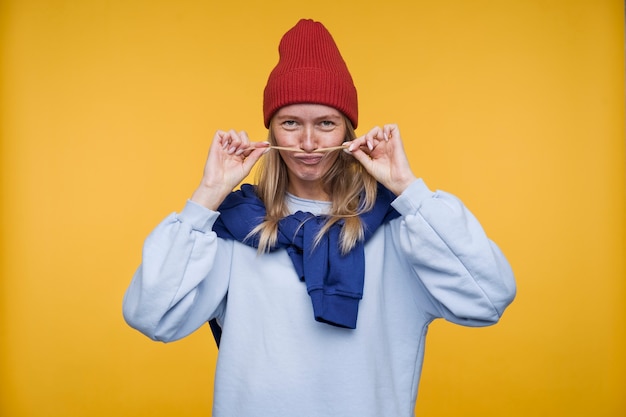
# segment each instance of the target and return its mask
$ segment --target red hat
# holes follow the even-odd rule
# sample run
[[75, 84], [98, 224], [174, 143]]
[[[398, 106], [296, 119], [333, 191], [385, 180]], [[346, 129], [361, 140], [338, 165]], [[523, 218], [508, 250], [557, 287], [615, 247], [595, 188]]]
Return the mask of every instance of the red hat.
[[264, 93], [263, 109], [265, 126], [269, 128], [271, 118], [280, 108], [290, 104], [305, 103], [323, 104], [335, 108], [340, 111], [352, 122], [353, 128], [357, 128], [358, 116], [357, 92], [347, 67], [330, 33], [321, 23], [306, 19], [302, 19], [282, 37], [279, 46], [279, 62], [270, 74]]

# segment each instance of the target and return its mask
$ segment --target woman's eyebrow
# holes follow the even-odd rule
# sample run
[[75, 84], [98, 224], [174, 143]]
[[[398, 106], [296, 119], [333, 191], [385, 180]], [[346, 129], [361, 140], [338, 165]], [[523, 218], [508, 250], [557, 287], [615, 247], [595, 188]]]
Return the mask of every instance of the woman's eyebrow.
[[282, 120], [300, 120], [300, 117], [292, 115], [284, 114], [282, 115], [277, 115], [276, 118]]

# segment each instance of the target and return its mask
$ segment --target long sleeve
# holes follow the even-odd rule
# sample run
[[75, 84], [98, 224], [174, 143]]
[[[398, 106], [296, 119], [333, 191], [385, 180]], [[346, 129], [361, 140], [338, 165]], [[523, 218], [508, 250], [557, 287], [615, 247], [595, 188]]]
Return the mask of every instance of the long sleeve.
[[220, 240], [210, 228], [219, 214], [189, 201], [180, 215], [173, 213], [160, 223], [147, 238], [143, 246], [142, 263], [136, 272], [124, 297], [123, 306], [123, 315], [128, 324], [152, 339], [166, 342], [179, 339], [193, 332], [207, 321], [219, 315], [228, 287], [232, 242]]
[[431, 192], [421, 179], [416, 181], [395, 200], [393, 206], [402, 214], [398, 234], [399, 245], [415, 275], [420, 279], [431, 297], [436, 310], [429, 312], [435, 317], [442, 317], [452, 322], [469, 326], [481, 326], [493, 324], [499, 320], [505, 309], [515, 297], [516, 287], [511, 267], [501, 251], [487, 236], [477, 220], [458, 198], [441, 191]]

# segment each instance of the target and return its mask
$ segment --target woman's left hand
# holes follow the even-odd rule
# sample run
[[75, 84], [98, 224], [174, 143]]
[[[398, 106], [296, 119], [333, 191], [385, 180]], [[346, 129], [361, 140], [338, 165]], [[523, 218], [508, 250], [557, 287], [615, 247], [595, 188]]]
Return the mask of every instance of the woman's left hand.
[[349, 147], [345, 150], [352, 154], [376, 180], [382, 184], [396, 195], [400, 195], [416, 178], [411, 169], [406, 154], [404, 150], [400, 133], [398, 126], [394, 124], [386, 124], [381, 128], [377, 126], [372, 129], [365, 135], [346, 143]]

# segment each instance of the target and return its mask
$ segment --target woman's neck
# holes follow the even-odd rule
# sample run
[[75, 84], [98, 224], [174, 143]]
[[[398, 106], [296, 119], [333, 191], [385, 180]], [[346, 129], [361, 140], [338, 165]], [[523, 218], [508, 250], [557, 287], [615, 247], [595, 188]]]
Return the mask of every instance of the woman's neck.
[[330, 195], [325, 191], [321, 185], [316, 187], [306, 186], [302, 184], [298, 185], [299, 184], [290, 183], [288, 187], [288, 192], [293, 195], [300, 198], [304, 199], [320, 201], [331, 201]]

